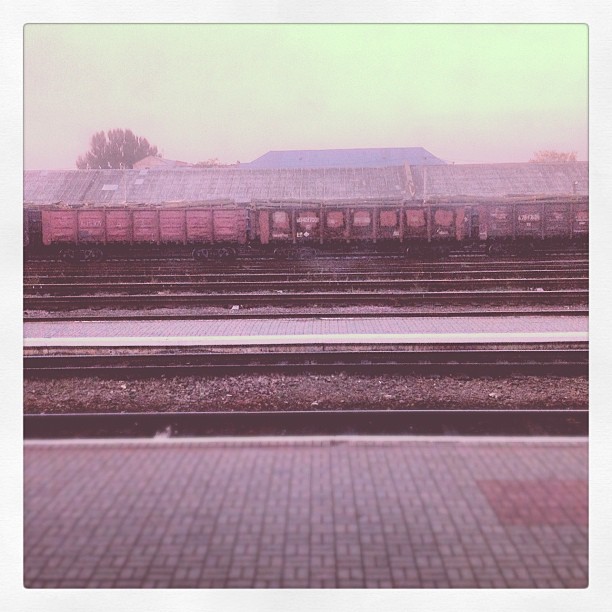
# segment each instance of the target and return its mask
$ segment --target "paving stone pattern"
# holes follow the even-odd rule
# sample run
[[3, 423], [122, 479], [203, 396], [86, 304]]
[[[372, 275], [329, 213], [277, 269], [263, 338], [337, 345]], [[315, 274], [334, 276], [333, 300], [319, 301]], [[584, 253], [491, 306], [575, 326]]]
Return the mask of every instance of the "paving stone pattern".
[[274, 336], [316, 334], [429, 334], [462, 333], [581, 332], [587, 329], [587, 317], [530, 316], [526, 317], [433, 317], [365, 319], [353, 318], [305, 319], [219, 320], [116, 321], [33, 322], [24, 324], [24, 334], [26, 338], [96, 337], [141, 337], [246, 336]]
[[29, 588], [356, 588], [585, 588], [588, 584], [587, 497], [587, 443], [585, 439], [529, 440], [489, 439], [337, 438], [307, 439], [230, 439], [55, 443], [25, 442], [25, 556], [24, 585]]

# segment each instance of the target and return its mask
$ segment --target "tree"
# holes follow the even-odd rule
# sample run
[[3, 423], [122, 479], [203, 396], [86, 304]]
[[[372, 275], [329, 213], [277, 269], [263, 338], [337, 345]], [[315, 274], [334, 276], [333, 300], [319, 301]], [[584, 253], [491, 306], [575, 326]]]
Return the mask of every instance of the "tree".
[[577, 154], [575, 151], [571, 152], [560, 152], [552, 150], [540, 150], [535, 152], [530, 162], [573, 162], [577, 160]]
[[209, 158], [208, 160], [204, 161], [200, 161], [195, 164], [194, 163], [194, 167], [201, 167], [205, 168], [212, 167], [219, 167], [223, 165], [218, 158]]
[[195, 167], [202, 168], [222, 168], [235, 167], [239, 165], [239, 161], [234, 164], [228, 164], [221, 162], [218, 158], [210, 158], [204, 161], [200, 161], [192, 165]]
[[159, 156], [157, 146], [151, 146], [146, 138], [136, 136], [131, 130], [114, 129], [108, 131], [106, 135], [103, 131], [95, 133], [91, 138], [89, 151], [76, 159], [76, 165], [78, 169], [119, 168], [132, 168], [134, 163], [150, 155]]

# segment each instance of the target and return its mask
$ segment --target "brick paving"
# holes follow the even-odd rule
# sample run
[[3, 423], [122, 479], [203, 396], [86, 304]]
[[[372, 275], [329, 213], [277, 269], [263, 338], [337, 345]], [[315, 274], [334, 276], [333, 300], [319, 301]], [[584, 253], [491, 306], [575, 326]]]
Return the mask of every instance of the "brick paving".
[[588, 587], [587, 486], [588, 451], [586, 439], [556, 439], [323, 437], [298, 439], [284, 438], [35, 442], [25, 442], [24, 585], [29, 588], [574, 588]]
[[25, 338], [98, 337], [184, 337], [253, 336], [335, 335], [340, 334], [391, 334], [434, 335], [500, 333], [510, 334], [531, 333], [556, 333], [587, 332], [587, 317], [572, 316], [564, 317], [543, 315], [524, 317], [406, 317], [374, 319], [364, 318], [279, 319], [245, 320], [161, 320], [131, 321], [73, 321], [25, 322], [24, 327]]

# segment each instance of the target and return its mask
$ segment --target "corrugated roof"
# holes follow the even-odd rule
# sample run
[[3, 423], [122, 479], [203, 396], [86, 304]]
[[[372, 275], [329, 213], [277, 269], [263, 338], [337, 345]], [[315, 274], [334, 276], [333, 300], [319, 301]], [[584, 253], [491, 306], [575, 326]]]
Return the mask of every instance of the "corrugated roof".
[[24, 176], [24, 203], [45, 205], [60, 202], [70, 205], [97, 204], [116, 205], [132, 204], [191, 203], [211, 201], [247, 202], [254, 201], [318, 202], [406, 200], [465, 199], [517, 197], [588, 195], [588, 162], [563, 163], [534, 163], [420, 166], [391, 166], [382, 168], [270, 169], [249, 170], [233, 168], [188, 168], [127, 170], [25, 171]]
[[446, 163], [421, 147], [407, 147], [403, 148], [370, 148], [348, 149], [305, 150], [271, 151], [249, 163], [240, 164], [240, 167], [251, 168], [290, 168], [369, 167], [379, 167], [399, 165], [406, 163], [410, 165], [441, 165]]
[[262, 201], [279, 201], [400, 200], [410, 196], [404, 167], [381, 168], [297, 169], [269, 170], [240, 170], [236, 168], [189, 168], [128, 170], [26, 171], [24, 177], [24, 203], [47, 204], [59, 202], [72, 205], [91, 203], [113, 205], [129, 203], [197, 202], [227, 200], [237, 202]]
[[522, 163], [453, 165], [412, 167], [412, 176], [418, 197], [428, 199], [468, 196], [479, 198], [496, 197], [529, 196], [541, 195], [545, 196], [588, 195], [588, 162], [542, 163]]

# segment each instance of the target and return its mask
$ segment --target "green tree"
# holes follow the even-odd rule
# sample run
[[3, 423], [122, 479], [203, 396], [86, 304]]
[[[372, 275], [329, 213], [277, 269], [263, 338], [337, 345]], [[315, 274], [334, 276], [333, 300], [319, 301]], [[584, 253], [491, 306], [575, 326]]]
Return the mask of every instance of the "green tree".
[[577, 161], [577, 154], [575, 151], [571, 152], [560, 152], [552, 150], [539, 150], [534, 153], [533, 158], [528, 161], [533, 162], [570, 162]]
[[134, 163], [150, 155], [159, 156], [157, 146], [151, 146], [146, 138], [136, 136], [131, 130], [113, 129], [106, 132], [97, 132], [90, 138], [90, 149], [85, 154], [78, 157], [75, 163], [78, 169], [132, 168]]

